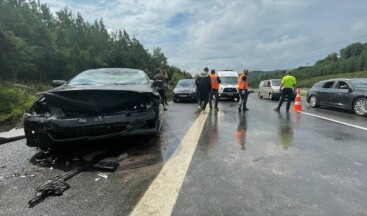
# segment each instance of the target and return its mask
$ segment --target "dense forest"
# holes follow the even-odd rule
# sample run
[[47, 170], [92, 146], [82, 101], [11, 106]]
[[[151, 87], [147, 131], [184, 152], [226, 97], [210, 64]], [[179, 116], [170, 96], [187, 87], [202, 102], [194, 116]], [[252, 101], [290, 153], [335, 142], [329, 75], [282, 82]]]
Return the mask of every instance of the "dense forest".
[[192, 77], [189, 73], [182, 71], [176, 67], [167, 65], [167, 58], [158, 46], [150, 52], [134, 37], [130, 37], [126, 30], [117, 30], [113, 32], [108, 32], [102, 19], [97, 20], [93, 23], [86, 22], [80, 13], [75, 14], [66, 7], [62, 10], [58, 11], [54, 17], [48, 6], [37, 1], [15, 0], [0, 0], [0, 77], [1, 81], [8, 80], [16, 82], [40, 82], [56, 79], [69, 79], [85, 69], [105, 67], [122, 67], [144, 69], [150, 77], [156, 68], [167, 68], [169, 79], [173, 84], [179, 79]]
[[159, 47], [154, 48], [151, 52], [142, 45], [137, 38], [131, 36], [124, 30], [107, 31], [102, 18], [91, 23], [85, 21], [81, 14], [74, 14], [67, 7], [53, 14], [47, 5], [33, 0], [0, 0], [0, 125], [19, 123], [24, 111], [28, 109], [36, 97], [37, 92], [51, 88], [50, 81], [56, 79], [68, 80], [82, 71], [90, 68], [113, 67], [121, 67], [143, 69], [151, 78], [157, 67], [167, 69], [169, 87], [174, 86], [180, 79], [192, 77], [190, 73], [185, 72], [174, 66], [168, 65], [167, 58]]
[[[326, 77], [330, 78], [337, 77], [362, 77], [367, 78], [367, 43], [359, 43], [353, 43], [342, 49], [337, 53], [332, 53], [323, 59], [316, 62], [314, 65], [306, 67], [300, 67], [292, 70], [294, 76], [298, 79], [299, 87], [310, 87], [317, 81]], [[249, 74], [249, 77], [251, 81], [251, 86], [257, 88], [261, 80], [268, 79], [282, 78], [287, 70], [276, 70], [278, 71], [267, 72], [255, 71]], [[320, 79], [315, 78], [319, 77]]]

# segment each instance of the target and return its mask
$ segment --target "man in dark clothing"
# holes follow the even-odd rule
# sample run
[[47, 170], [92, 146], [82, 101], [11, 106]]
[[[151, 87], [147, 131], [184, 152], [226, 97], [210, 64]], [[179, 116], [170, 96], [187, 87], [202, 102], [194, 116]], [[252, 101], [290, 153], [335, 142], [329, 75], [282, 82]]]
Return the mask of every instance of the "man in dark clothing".
[[202, 73], [200, 77], [198, 77], [196, 81], [198, 89], [199, 95], [199, 100], [200, 102], [198, 110], [200, 112], [202, 109], [203, 113], [207, 113], [205, 111], [209, 98], [209, 96], [211, 89], [211, 83], [210, 78], [207, 73], [208, 70], [206, 67]]
[[198, 100], [198, 113], [202, 107], [201, 108], [202, 102], [200, 98], [200, 89], [199, 87], [200, 79], [204, 77], [208, 77], [208, 72], [209, 70], [206, 66], [203, 71], [204, 72], [199, 73], [201, 74], [196, 78], [195, 83], [197, 88]]
[[212, 104], [213, 94], [215, 97], [215, 110], [219, 110], [218, 106], [219, 96], [218, 92], [219, 86], [219, 85], [221, 82], [220, 78], [215, 74], [215, 70], [213, 68], [211, 71], [210, 77], [211, 85], [211, 89], [209, 97], [209, 105], [211, 110], [212, 108]]
[[158, 87], [157, 86], [157, 90], [160, 95], [164, 109], [164, 111], [168, 110], [165, 108], [165, 93], [166, 95], [165, 88], [165, 81], [168, 77], [166, 73], [159, 68], [157, 69], [156, 70], [156, 75], [154, 77], [154, 81], [159, 80], [163, 82], [163, 85]]

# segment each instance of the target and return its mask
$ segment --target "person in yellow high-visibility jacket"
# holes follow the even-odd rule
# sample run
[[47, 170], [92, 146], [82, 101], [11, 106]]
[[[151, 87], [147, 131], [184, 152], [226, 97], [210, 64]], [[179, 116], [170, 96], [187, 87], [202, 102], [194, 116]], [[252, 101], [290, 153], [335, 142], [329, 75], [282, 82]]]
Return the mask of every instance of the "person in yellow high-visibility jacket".
[[215, 110], [219, 110], [218, 106], [219, 96], [218, 92], [219, 86], [219, 85], [221, 82], [220, 78], [215, 74], [215, 70], [213, 69], [212, 68], [210, 76], [211, 84], [211, 89], [212, 87], [209, 98], [209, 105], [211, 110], [212, 108], [212, 104], [213, 94], [215, 97]]
[[243, 111], [247, 111], [249, 110], [247, 107], [247, 101], [249, 92], [248, 91], [248, 78], [247, 80], [248, 69], [244, 69], [243, 73], [240, 76], [238, 80], [238, 86], [237, 86], [239, 93], [240, 98], [239, 103], [238, 111], [240, 112], [241, 110], [241, 106]]
[[280, 89], [282, 92], [281, 98], [280, 98], [278, 106], [273, 110], [279, 112], [283, 102], [286, 97], [287, 97], [286, 112], [289, 112], [290, 107], [293, 93], [293, 90], [296, 84], [296, 79], [295, 77], [291, 75], [291, 71], [287, 71], [287, 75], [283, 77], [281, 84]]

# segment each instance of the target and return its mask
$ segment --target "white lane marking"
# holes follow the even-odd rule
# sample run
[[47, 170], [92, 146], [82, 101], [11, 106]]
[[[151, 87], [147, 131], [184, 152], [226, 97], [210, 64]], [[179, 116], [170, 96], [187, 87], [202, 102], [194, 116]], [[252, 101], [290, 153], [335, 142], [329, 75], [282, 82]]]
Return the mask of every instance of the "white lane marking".
[[363, 130], [366, 130], [367, 132], [367, 128], [366, 128], [359, 126], [351, 124], [336, 120], [320, 116], [305, 112], [301, 111], [303, 112], [299, 112], [301, 113], [312, 116], [326, 120], [341, 124], [356, 128]]
[[200, 114], [183, 139], [172, 156], [164, 165], [162, 169], [138, 203], [130, 215], [132, 216], [153, 215], [166, 216], [170, 215], [175, 204], [180, 190], [182, 186], [185, 176], [194, 153], [204, 126], [206, 118], [210, 113], [206, 114]]

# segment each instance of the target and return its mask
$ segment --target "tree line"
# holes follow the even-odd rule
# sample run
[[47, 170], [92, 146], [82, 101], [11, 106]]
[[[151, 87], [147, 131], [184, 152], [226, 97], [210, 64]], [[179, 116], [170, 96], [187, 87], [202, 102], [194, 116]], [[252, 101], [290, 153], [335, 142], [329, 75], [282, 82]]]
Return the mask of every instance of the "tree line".
[[[340, 49], [339, 53], [332, 53], [323, 59], [317, 61], [314, 65], [310, 66], [303, 66], [292, 70], [293, 75], [299, 80], [303, 80], [310, 79], [315, 77], [324, 76], [344, 74], [348, 73], [348, 77], [352, 73], [356, 72], [367, 71], [367, 43], [363, 43], [357, 42], [358, 43], [353, 43], [344, 48]], [[261, 72], [257, 71], [249, 74], [252, 86], [257, 87], [261, 80], [268, 79], [273, 79], [282, 78], [287, 70], [276, 70], [278, 71], [266, 72]], [[307, 86], [299, 86], [302, 87], [310, 87], [311, 83], [308, 83]], [[363, 74], [362, 76], [366, 78], [366, 73], [358, 73]]]
[[102, 19], [96, 20], [92, 23], [86, 22], [80, 13], [75, 14], [66, 7], [59, 11], [54, 15], [47, 5], [33, 0], [0, 0], [0, 79], [19, 82], [43, 82], [55, 79], [62, 79], [67, 80], [84, 70], [92, 68], [111, 67], [121, 67], [143, 69], [151, 78], [155, 72], [156, 68], [166, 68], [168, 73], [168, 80], [173, 85], [181, 78], [191, 78], [191, 74], [173, 66], [167, 64], [167, 58], [159, 47], [154, 48], [151, 52], [142, 45], [137, 38], [131, 36], [124, 30], [119, 30], [108, 32]]

